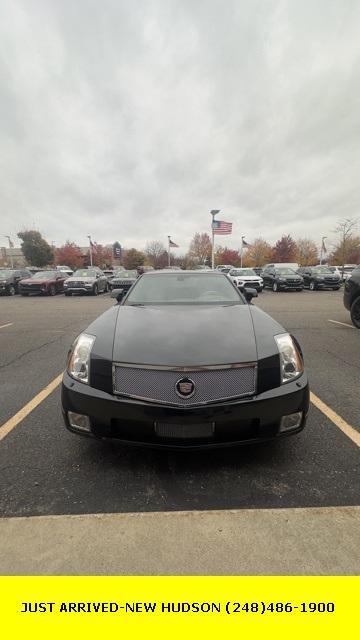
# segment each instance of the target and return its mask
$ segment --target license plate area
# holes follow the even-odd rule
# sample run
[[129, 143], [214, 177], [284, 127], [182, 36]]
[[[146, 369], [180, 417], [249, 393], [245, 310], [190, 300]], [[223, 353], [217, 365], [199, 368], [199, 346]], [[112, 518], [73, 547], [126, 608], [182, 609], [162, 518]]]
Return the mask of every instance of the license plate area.
[[156, 435], [160, 438], [183, 440], [188, 440], [210, 438], [214, 436], [215, 430], [215, 422], [209, 423], [181, 424], [157, 422], [154, 425]]

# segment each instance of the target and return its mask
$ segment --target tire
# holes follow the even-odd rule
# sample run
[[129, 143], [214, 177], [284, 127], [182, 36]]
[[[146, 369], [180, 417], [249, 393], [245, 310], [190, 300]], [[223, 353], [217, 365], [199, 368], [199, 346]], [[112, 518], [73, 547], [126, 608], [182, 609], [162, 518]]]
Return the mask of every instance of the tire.
[[9, 285], [7, 292], [7, 295], [12, 296], [13, 296], [17, 293], [16, 292], [14, 285]]
[[310, 281], [309, 285], [309, 289], [312, 291], [315, 291], [316, 289], [316, 285], [314, 281]]
[[27, 293], [21, 292], [21, 296], [24, 297], [28, 297], [29, 294]]
[[333, 288], [334, 291], [337, 291], [341, 288], [338, 286]]
[[98, 287], [96, 283], [93, 288], [92, 293], [93, 296], [97, 296], [98, 294]]
[[50, 285], [48, 293], [49, 296], [55, 296], [56, 294], [56, 289], [54, 285]]
[[107, 293], [109, 291], [109, 287], [108, 283], [105, 284], [104, 293]]
[[258, 293], [262, 293], [263, 289], [263, 287], [261, 287], [258, 289]]
[[66, 298], [67, 297], [68, 297], [72, 295], [71, 292], [67, 291], [65, 293]]
[[277, 282], [275, 282], [272, 284], [272, 288], [273, 292], [278, 292], [279, 290]]
[[351, 306], [350, 312], [351, 318], [353, 324], [356, 328], [360, 329], [360, 297], [359, 295], [354, 301]]

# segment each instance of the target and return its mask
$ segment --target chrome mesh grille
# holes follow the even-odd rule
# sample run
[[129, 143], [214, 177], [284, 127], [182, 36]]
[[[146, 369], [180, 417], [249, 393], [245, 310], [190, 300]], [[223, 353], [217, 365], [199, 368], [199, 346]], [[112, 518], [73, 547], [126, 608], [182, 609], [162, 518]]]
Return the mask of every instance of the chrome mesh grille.
[[[115, 394], [166, 404], [185, 406], [207, 403], [255, 394], [256, 384], [256, 367], [252, 364], [238, 367], [208, 368], [193, 370], [173, 370], [150, 368], [142, 368], [120, 365], [114, 365], [113, 372], [113, 386]], [[195, 393], [190, 398], [180, 398], [175, 391], [175, 386], [178, 380], [185, 377], [191, 379], [195, 385]]]

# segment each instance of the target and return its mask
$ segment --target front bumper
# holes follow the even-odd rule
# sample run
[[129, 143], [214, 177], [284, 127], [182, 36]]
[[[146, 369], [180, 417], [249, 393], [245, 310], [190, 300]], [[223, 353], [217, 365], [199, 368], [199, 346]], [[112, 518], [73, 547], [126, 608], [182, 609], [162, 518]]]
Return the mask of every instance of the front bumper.
[[277, 285], [278, 283], [278, 288], [282, 290], [294, 290], [303, 289], [304, 285], [302, 281], [294, 283], [290, 282], [279, 282], [278, 280]]
[[87, 286], [83, 285], [79, 286], [74, 286], [68, 285], [64, 287], [64, 292], [77, 293], [92, 293], [94, 285], [95, 284], [92, 284]]
[[337, 281], [329, 282], [319, 281], [315, 280], [315, 285], [317, 289], [327, 289], [340, 288], [341, 284], [342, 284], [341, 281]]
[[[200, 407], [172, 407], [118, 397], [77, 382], [65, 372], [62, 385], [62, 408], [65, 425], [71, 431], [78, 433], [69, 423], [67, 411], [90, 416], [91, 432], [83, 435], [90, 435], [100, 438], [115, 438], [124, 443], [171, 448], [208, 448], [260, 442], [301, 431], [305, 426], [309, 403], [309, 388], [306, 373], [295, 381], [246, 399], [210, 404]], [[169, 425], [197, 425], [212, 424], [214, 428], [212, 437], [193, 439], [178, 439], [159, 437], [156, 432], [156, 426], [159, 422]], [[280, 432], [281, 417], [301, 411], [303, 415], [300, 426], [291, 431]]]

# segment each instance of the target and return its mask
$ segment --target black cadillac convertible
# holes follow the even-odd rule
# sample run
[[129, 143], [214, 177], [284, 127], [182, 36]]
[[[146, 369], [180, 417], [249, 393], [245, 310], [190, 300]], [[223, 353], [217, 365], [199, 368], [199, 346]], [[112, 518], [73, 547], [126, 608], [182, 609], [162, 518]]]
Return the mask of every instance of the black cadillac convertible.
[[143, 274], [128, 293], [115, 289], [112, 294], [119, 302], [92, 323], [75, 341], [70, 350], [62, 385], [62, 407], [65, 424], [70, 431], [99, 438], [110, 437], [127, 443], [165, 447], [209, 447], [258, 442], [299, 432], [305, 425], [309, 403], [309, 389], [301, 349], [295, 338], [273, 319], [249, 301], [258, 293], [250, 288], [240, 292], [224, 273], [207, 271], [157, 271]]

